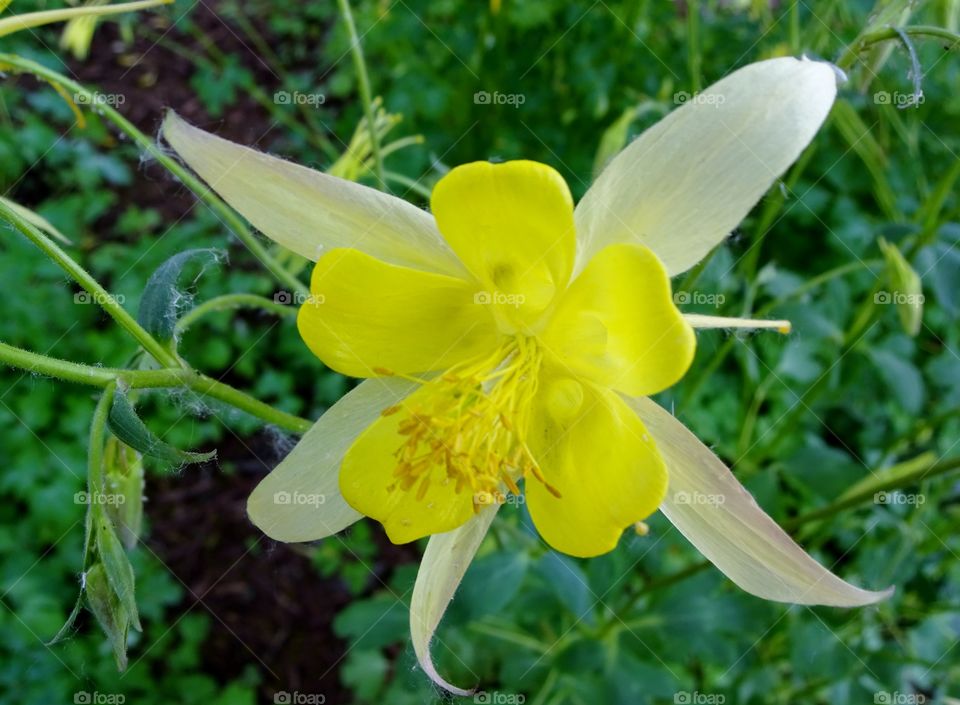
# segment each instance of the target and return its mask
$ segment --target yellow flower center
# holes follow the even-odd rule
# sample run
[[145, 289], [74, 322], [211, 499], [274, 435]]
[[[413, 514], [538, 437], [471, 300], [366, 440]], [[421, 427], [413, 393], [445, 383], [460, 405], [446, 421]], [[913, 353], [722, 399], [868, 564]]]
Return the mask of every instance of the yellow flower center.
[[457, 495], [469, 488], [475, 512], [483, 505], [505, 502], [504, 486], [515, 494], [521, 493], [516, 482], [521, 478], [534, 477], [559, 497], [558, 492], [547, 483], [525, 440], [533, 398], [537, 390], [542, 353], [533, 337], [517, 336], [504, 343], [491, 354], [456, 365], [435, 379], [421, 382], [424, 386], [407, 401], [384, 410], [381, 415], [406, 414], [397, 427], [406, 440], [394, 453], [397, 461], [389, 491], [415, 492], [418, 500], [425, 496], [432, 483], [453, 484]]

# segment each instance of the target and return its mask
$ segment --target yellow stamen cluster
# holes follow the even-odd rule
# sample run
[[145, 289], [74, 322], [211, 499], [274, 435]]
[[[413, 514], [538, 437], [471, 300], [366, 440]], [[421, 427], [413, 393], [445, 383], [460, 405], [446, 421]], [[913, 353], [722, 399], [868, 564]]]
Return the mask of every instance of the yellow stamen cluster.
[[524, 439], [528, 426], [532, 400], [536, 392], [542, 355], [534, 340], [518, 336], [488, 356], [455, 366], [439, 377], [429, 381], [411, 399], [382, 411], [383, 416], [404, 413], [397, 430], [407, 440], [394, 452], [398, 462], [390, 490], [415, 491], [418, 500], [423, 499], [432, 483], [454, 484], [457, 495], [467, 489], [471, 492], [475, 512], [485, 505], [507, 501], [503, 488], [520, 495], [517, 479], [533, 477], [558, 496], [558, 492], [546, 482]]

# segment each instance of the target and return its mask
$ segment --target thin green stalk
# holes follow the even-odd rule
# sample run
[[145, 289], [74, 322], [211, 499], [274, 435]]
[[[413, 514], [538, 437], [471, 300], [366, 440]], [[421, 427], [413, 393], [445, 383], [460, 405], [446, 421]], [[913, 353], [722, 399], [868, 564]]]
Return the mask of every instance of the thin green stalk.
[[361, 43], [355, 25], [350, 5], [349, 0], [337, 0], [345, 23], [350, 40], [352, 53], [358, 80], [359, 90], [371, 138], [371, 149], [374, 160], [375, 172], [381, 189], [385, 189], [386, 185], [379, 137], [376, 131], [372, 94]]
[[88, 6], [23, 13], [10, 16], [0, 20], [0, 37], [17, 32], [53, 23], [70, 21], [76, 18], [104, 16], [132, 12], [170, 3], [174, 0], [138, 0], [140, 1], [103, 6]]
[[242, 293], [236, 293], [218, 296], [208, 300], [192, 309], [180, 318], [176, 325], [176, 332], [181, 333], [189, 328], [200, 319], [211, 313], [226, 310], [241, 308], [258, 308], [268, 312], [283, 316], [292, 316], [297, 314], [298, 309], [258, 295]]
[[688, 48], [688, 68], [690, 75], [692, 93], [698, 93], [701, 89], [701, 66], [700, 27], [700, 0], [687, 0], [686, 7], [687, 14]]
[[836, 65], [842, 69], [846, 69], [853, 65], [859, 55], [871, 46], [884, 41], [895, 40], [901, 40], [903, 34], [911, 37], [926, 37], [943, 40], [950, 43], [949, 49], [957, 49], [960, 45], [960, 35], [945, 28], [929, 25], [915, 25], [903, 27], [887, 27], [871, 32], [860, 37], [849, 45], [837, 60]]
[[209, 396], [274, 424], [299, 434], [306, 433], [313, 425], [313, 421], [276, 409], [258, 400], [235, 388], [199, 373], [195, 378], [191, 379], [188, 385], [191, 390], [200, 394]]
[[281, 266], [235, 212], [209, 188], [188, 170], [158, 147], [153, 140], [144, 134], [112, 107], [96, 99], [93, 92], [65, 76], [35, 62], [17, 55], [2, 53], [0, 57], [0, 65], [26, 72], [66, 89], [76, 96], [82, 96], [90, 104], [96, 104], [98, 112], [106, 118], [188, 187], [202, 201], [215, 211], [218, 215], [274, 277], [284, 286], [308, 296], [309, 290], [305, 285]]
[[0, 363], [23, 370], [29, 373], [52, 377], [70, 382], [100, 386], [105, 386], [115, 379], [119, 370], [113, 370], [81, 364], [49, 357], [35, 353], [0, 342]]
[[70, 382], [106, 388], [117, 382], [132, 389], [173, 388], [184, 387], [202, 395], [206, 395], [237, 408], [265, 421], [296, 433], [303, 433], [313, 425], [312, 421], [276, 409], [226, 384], [189, 369], [129, 370], [118, 368], [106, 368], [66, 361], [32, 352], [0, 342], [0, 363], [35, 374], [39, 374]]
[[801, 0], [795, 0], [790, 8], [790, 22], [789, 26], [790, 32], [790, 36], [791, 54], [796, 55], [801, 52], [800, 25], [800, 8]]
[[117, 301], [109, 292], [51, 239], [34, 226], [24, 220], [4, 203], [0, 202], [0, 217], [8, 221], [60, 267], [93, 297], [94, 301], [124, 329], [134, 337], [146, 351], [162, 365], [169, 367], [177, 367], [181, 364], [175, 356], [144, 329]]

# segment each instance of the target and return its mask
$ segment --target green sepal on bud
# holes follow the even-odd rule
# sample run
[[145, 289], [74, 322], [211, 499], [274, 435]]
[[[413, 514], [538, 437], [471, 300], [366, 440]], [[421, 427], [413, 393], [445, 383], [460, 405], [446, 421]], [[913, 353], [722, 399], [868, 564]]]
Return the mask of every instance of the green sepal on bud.
[[[892, 303], [896, 305], [899, 318], [906, 333], [911, 336], [916, 336], [919, 332], [922, 322], [924, 300], [921, 278], [896, 246], [880, 237], [879, 246], [886, 262], [887, 278], [891, 291], [878, 294], [878, 301], [884, 303]], [[880, 301], [881, 296], [886, 300]]]
[[118, 389], [114, 397], [108, 419], [110, 430], [124, 443], [142, 454], [180, 465], [209, 461], [216, 456], [216, 451], [202, 453], [183, 451], [167, 443], [150, 431], [136, 413], [133, 405], [126, 394]]
[[116, 528], [121, 541], [128, 550], [133, 549], [136, 545], [142, 529], [144, 482], [144, 469], [142, 455], [112, 436], [106, 442], [104, 453], [104, 478], [106, 494], [117, 499], [106, 505], [107, 514]]

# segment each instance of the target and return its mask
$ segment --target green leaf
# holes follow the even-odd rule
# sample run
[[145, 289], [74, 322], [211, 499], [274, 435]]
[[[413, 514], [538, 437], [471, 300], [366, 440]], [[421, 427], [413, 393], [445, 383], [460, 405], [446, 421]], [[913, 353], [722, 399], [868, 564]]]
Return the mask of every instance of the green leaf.
[[925, 397], [925, 388], [922, 375], [919, 371], [910, 361], [899, 354], [881, 349], [874, 349], [869, 351], [868, 356], [875, 366], [881, 377], [903, 409], [910, 414], [917, 414], [922, 409]]
[[353, 690], [358, 697], [366, 701], [373, 700], [383, 685], [390, 668], [390, 663], [379, 650], [372, 649], [368, 650], [352, 650], [340, 672], [340, 677], [344, 684]]
[[124, 671], [127, 665], [126, 647], [129, 621], [128, 613], [120, 603], [111, 587], [103, 564], [97, 563], [86, 572], [84, 587], [87, 603], [112, 645], [118, 669]]
[[211, 263], [218, 263], [223, 255], [220, 251], [208, 248], [187, 250], [171, 257], [158, 267], [150, 277], [145, 288], [138, 311], [138, 323], [162, 343], [168, 343], [173, 339], [179, 303], [184, 296], [177, 287], [183, 268], [192, 260], [207, 261]]
[[[453, 611], [466, 621], [476, 619], [484, 615], [498, 612], [505, 607], [518, 591], [530, 564], [530, 557], [525, 553], [500, 551], [488, 554], [473, 561], [466, 573], [454, 599]], [[490, 591], [490, 585], [497, 585], [497, 590]]]
[[183, 451], [165, 442], [150, 431], [139, 417], [126, 394], [118, 390], [115, 395], [109, 416], [109, 425], [112, 432], [123, 442], [141, 453], [180, 465], [207, 461], [216, 456], [216, 451], [201, 453]]
[[142, 631], [138, 615], [135, 596], [135, 580], [133, 568], [111, 523], [104, 514], [99, 513], [95, 519], [97, 548], [100, 559], [109, 583], [122, 607], [126, 610], [130, 622], [138, 631]]

